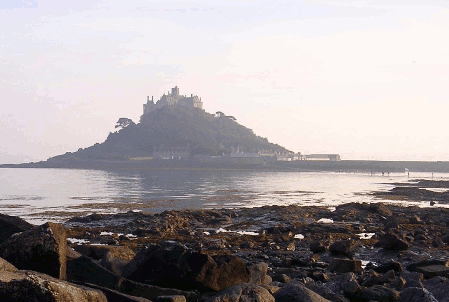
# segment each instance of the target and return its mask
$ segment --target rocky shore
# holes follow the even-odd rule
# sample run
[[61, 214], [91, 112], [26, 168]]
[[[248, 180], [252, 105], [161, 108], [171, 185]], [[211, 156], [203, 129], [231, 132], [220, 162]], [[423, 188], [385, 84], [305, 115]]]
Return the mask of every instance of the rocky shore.
[[34, 227], [17, 217], [0, 215], [0, 296], [7, 301], [208, 301], [212, 302], [245, 301], [449, 301], [449, 209], [433, 207], [427, 208], [395, 206], [383, 203], [363, 204], [351, 203], [332, 208], [323, 207], [275, 206], [236, 210], [224, 210], [167, 211], [156, 215], [134, 212], [111, 215], [92, 215], [72, 218], [63, 225], [52, 223]]

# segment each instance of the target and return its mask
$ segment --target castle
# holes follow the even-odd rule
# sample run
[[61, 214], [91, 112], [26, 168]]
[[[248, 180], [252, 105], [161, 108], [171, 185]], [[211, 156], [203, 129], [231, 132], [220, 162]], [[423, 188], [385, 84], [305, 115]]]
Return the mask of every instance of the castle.
[[154, 111], [163, 107], [167, 107], [184, 106], [190, 108], [197, 108], [202, 109], [203, 105], [201, 99], [196, 95], [191, 94], [191, 96], [187, 97], [179, 94], [179, 88], [176, 86], [170, 90], [173, 92], [164, 94], [155, 104], [152, 97], [151, 101], [147, 96], [147, 103], [143, 105], [143, 113], [144, 115], [150, 112]]

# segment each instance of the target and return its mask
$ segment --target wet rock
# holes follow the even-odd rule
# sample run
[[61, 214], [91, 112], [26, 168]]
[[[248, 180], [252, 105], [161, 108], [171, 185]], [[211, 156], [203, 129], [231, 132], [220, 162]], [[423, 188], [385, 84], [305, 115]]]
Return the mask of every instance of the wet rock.
[[328, 268], [329, 271], [334, 272], [340, 273], [355, 272], [361, 272], [362, 270], [362, 262], [359, 260], [353, 260], [337, 258], [335, 258], [330, 261]]
[[234, 285], [225, 289], [213, 297], [207, 300], [207, 302], [269, 302], [275, 302], [275, 298], [270, 293], [267, 289], [257, 285], [245, 283]]
[[384, 248], [384, 249], [397, 251], [408, 250], [410, 247], [408, 243], [402, 239], [397, 236], [396, 234], [390, 233], [386, 233], [375, 245], [375, 246]]
[[67, 236], [66, 229], [61, 225], [49, 222], [39, 226], [35, 227], [11, 237], [0, 245], [0, 256], [18, 268], [18, 269], [31, 270], [47, 274], [56, 278], [62, 279], [66, 279], [66, 264], [67, 242]]
[[31, 271], [24, 271], [8, 272], [4, 271], [0, 273], [0, 296], [3, 301], [18, 301], [41, 302], [64, 302], [68, 301], [87, 302], [107, 302], [107, 299], [101, 291], [72, 284], [68, 282], [57, 279], [45, 274]]
[[424, 288], [409, 287], [401, 291], [400, 296], [398, 302], [439, 302], [429, 291]]
[[213, 290], [218, 291], [235, 284], [249, 282], [250, 278], [250, 273], [245, 264], [240, 258], [230, 255], [223, 255], [211, 256], [190, 250], [186, 247], [173, 242], [167, 242], [150, 246], [140, 251], [136, 256], [125, 268], [122, 275], [134, 281], [168, 287], [190, 290]]
[[339, 240], [330, 245], [329, 250], [332, 254], [337, 255], [343, 255], [348, 257], [350, 258], [354, 257], [355, 247], [359, 245], [353, 240]]
[[33, 225], [18, 217], [6, 215], [4, 214], [0, 214], [0, 244], [2, 243], [14, 234], [28, 230], [34, 227]]
[[326, 299], [318, 294], [312, 291], [303, 285], [299, 283], [295, 282], [290, 282], [283, 287], [279, 290], [273, 295], [276, 302], [300, 302], [304, 301], [317, 302], [328, 302], [331, 300]]

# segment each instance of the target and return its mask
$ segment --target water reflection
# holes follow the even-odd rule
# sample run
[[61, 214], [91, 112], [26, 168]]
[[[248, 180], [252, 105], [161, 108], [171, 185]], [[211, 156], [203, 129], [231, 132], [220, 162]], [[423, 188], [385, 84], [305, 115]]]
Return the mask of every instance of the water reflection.
[[[167, 210], [217, 208], [257, 207], [267, 205], [287, 205], [291, 204], [333, 206], [349, 202], [372, 202], [373, 198], [364, 194], [373, 191], [390, 189], [392, 183], [409, 181], [406, 174], [391, 174], [387, 176], [366, 174], [317, 172], [267, 172], [204, 170], [131, 170], [109, 171], [86, 170], [44, 169], [0, 169], [0, 212], [7, 214], [21, 216], [32, 222], [66, 218], [71, 215], [79, 215], [96, 212], [108, 212], [134, 210], [156, 212]], [[415, 178], [430, 178], [430, 173], [415, 173]], [[447, 179], [449, 174], [435, 173], [434, 178]]]

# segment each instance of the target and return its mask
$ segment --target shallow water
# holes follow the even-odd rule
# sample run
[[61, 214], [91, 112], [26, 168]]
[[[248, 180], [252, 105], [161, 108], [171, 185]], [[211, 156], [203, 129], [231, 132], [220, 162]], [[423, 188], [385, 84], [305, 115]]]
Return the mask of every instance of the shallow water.
[[[85, 215], [91, 213], [100, 213], [123, 212], [130, 210], [151, 212], [156, 213], [164, 210], [255, 207], [267, 205], [308, 205], [335, 206], [350, 202], [370, 202], [379, 201], [364, 193], [390, 189], [392, 183], [409, 181], [413, 178], [431, 179], [431, 173], [411, 173], [410, 178], [404, 173], [386, 175], [376, 174], [320, 172], [283, 172], [188, 170], [155, 170], [132, 171], [126, 170], [112, 171], [56, 169], [0, 169], [0, 213], [19, 216], [34, 224], [38, 224], [47, 221], [62, 221], [74, 215]], [[449, 180], [449, 173], [433, 173], [433, 179]], [[429, 201], [419, 203], [406, 203], [427, 206]]]

